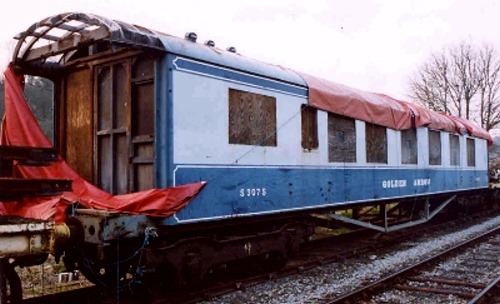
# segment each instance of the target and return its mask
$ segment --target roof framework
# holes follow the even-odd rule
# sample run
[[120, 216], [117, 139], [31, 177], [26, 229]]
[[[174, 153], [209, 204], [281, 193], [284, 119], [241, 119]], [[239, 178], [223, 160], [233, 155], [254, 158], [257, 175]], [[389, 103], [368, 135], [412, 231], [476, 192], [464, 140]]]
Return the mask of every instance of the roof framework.
[[18, 42], [15, 48], [12, 61], [17, 64], [32, 64], [43, 65], [47, 62], [56, 63], [58, 66], [64, 64], [80, 48], [91, 45], [99, 41], [105, 40], [117, 44], [132, 45], [138, 47], [144, 47], [163, 50], [165, 49], [157, 34], [152, 31], [142, 27], [108, 19], [97, 15], [81, 13], [64, 13], [49, 17], [31, 25], [27, 30], [17, 35], [15, 38]]

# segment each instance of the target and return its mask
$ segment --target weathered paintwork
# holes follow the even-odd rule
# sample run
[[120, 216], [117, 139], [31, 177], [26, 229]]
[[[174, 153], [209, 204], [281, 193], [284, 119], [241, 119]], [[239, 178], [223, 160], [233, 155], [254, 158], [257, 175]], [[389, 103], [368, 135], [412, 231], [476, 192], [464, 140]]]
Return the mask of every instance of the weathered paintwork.
[[10, 217], [2, 217], [0, 223], [0, 257], [12, 257], [29, 255], [41, 253], [49, 253], [51, 250], [51, 241], [52, 235], [55, 225], [53, 221], [39, 221]]
[[[94, 182], [112, 192], [146, 188], [152, 185], [159, 188], [206, 180], [207, 186], [189, 205], [164, 222], [170, 224], [221, 219], [236, 216], [245, 216], [329, 207], [375, 201], [487, 188], [487, 152], [485, 139], [460, 134], [458, 144], [462, 152], [457, 165], [450, 161], [450, 132], [441, 131], [442, 165], [430, 166], [428, 159], [429, 130], [424, 126], [417, 129], [418, 151], [417, 162], [409, 166], [403, 163], [401, 153], [401, 132], [395, 127], [386, 128], [387, 162], [377, 163], [368, 157], [366, 123], [377, 123], [376, 118], [368, 120], [356, 119], [355, 163], [331, 162], [328, 156], [328, 108], [318, 108], [318, 149], [308, 150], [301, 147], [301, 108], [311, 103], [310, 86], [292, 70], [244, 57], [237, 53], [219, 49], [187, 39], [172, 36], [140, 27], [90, 14], [68, 13], [44, 19], [19, 35], [20, 44], [27, 43], [26, 49], [16, 48], [13, 62], [29, 71], [30, 66], [52, 67], [46, 59], [53, 58], [57, 67], [73, 72], [72, 67], [94, 69], [86, 88], [92, 87], [97, 97], [85, 96], [88, 111], [94, 106], [94, 121], [88, 120], [82, 135], [91, 134], [86, 140], [93, 147], [85, 153], [70, 155], [77, 163], [77, 170], [92, 176]], [[229, 93], [232, 89], [269, 97], [276, 102], [275, 138], [272, 146], [234, 144], [228, 139]], [[134, 81], [132, 62], [140, 61], [146, 55], [155, 62], [147, 70], [150, 76], [145, 100], [155, 99], [146, 107], [149, 117], [154, 116], [154, 130], [149, 132], [145, 156], [119, 154], [128, 149], [135, 152], [135, 144], [142, 144], [142, 135], [134, 142], [130, 126], [139, 112], [129, 108], [133, 93], [128, 90], [144, 80]], [[93, 213], [88, 218], [82, 214], [89, 227], [105, 227], [105, 239], [119, 236], [120, 222], [130, 231], [137, 229], [136, 222], [145, 223], [145, 219], [110, 222], [101, 219], [115, 221], [115, 217], [107, 214]], [[124, 127], [119, 123], [104, 119], [110, 115], [95, 110], [118, 100], [124, 104], [129, 124]], [[128, 160], [147, 167], [138, 177], [149, 174], [154, 180], [143, 180], [134, 189], [132, 177], [127, 183], [120, 178], [135, 171]], [[470, 138], [475, 148], [475, 165], [468, 166], [466, 154], [466, 143]], [[123, 92], [116, 92], [100, 78], [111, 83], [124, 78]], [[100, 72], [115, 71], [124, 70], [123, 78], [101, 77]], [[95, 41], [109, 42], [113, 48], [97, 52]], [[66, 134], [68, 142], [61, 142], [62, 146], [78, 147], [78, 141]], [[105, 241], [100, 235], [87, 235], [93, 243]], [[53, 28], [67, 34], [56, 37], [50, 36]], [[100, 128], [101, 120], [111, 125], [118, 123], [115, 128]], [[83, 25], [77, 29], [67, 24], [74, 19]], [[74, 50], [80, 50], [84, 55], [71, 61]], [[411, 110], [397, 103], [397, 108], [411, 116]], [[352, 97], [350, 93], [340, 98], [348, 104]], [[50, 46], [36, 46], [38, 40], [45, 40]], [[89, 162], [93, 164], [92, 172], [84, 171]], [[110, 108], [114, 116], [122, 117], [119, 111]], [[42, 35], [35, 30], [47, 27]], [[78, 113], [67, 120], [81, 118]], [[100, 149], [109, 143], [110, 149]], [[377, 107], [377, 111], [384, 111], [384, 107]], [[61, 122], [62, 133], [67, 132]], [[137, 118], [136, 125], [144, 120]], [[87, 65], [77, 65], [84, 60]], [[123, 93], [123, 98], [113, 97]], [[367, 98], [359, 98], [363, 104]]]
[[130, 215], [117, 212], [101, 210], [81, 209], [77, 209], [74, 215], [82, 225], [85, 241], [92, 244], [105, 244], [111, 241], [121, 238], [132, 238], [142, 236], [148, 227], [156, 227], [153, 219], [142, 215]]

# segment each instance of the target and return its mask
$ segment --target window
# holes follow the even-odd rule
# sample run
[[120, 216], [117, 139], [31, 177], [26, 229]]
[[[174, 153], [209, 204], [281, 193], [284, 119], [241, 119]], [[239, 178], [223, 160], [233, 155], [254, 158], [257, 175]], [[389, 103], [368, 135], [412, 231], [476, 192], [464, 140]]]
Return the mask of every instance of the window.
[[439, 131], [435, 131], [429, 130], [429, 164], [432, 165], [440, 165], [442, 164], [441, 155], [441, 134]]
[[328, 113], [328, 128], [329, 162], [356, 162], [356, 143], [355, 120], [351, 118], [346, 117], [331, 113]]
[[475, 142], [473, 138], [467, 138], [466, 144], [467, 148], [467, 162], [468, 166], [475, 166]]
[[458, 135], [456, 135], [450, 134], [450, 164], [453, 166], [459, 166], [460, 164], [460, 148], [459, 139]]
[[311, 107], [307, 105], [303, 104], [301, 107], [301, 121], [302, 135], [301, 144], [303, 149], [308, 150], [318, 149], [319, 145], [318, 141], [317, 122], [317, 109]]
[[387, 139], [386, 128], [382, 126], [366, 122], [365, 124], [366, 132], [365, 140], [366, 144], [367, 162], [370, 163], [387, 163]]
[[402, 160], [402, 164], [417, 164], [418, 153], [417, 148], [417, 134], [416, 129], [413, 128], [411, 129], [401, 131], [401, 148]]
[[231, 89], [229, 89], [229, 144], [236, 144], [266, 146], [277, 146], [276, 125], [276, 98], [259, 94]]

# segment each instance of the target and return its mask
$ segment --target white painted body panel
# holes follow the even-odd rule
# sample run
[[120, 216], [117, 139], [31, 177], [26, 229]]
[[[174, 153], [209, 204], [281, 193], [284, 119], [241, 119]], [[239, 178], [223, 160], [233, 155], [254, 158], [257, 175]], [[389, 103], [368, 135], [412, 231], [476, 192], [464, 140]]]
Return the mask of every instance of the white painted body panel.
[[[185, 165], [234, 165], [257, 166], [301, 166], [398, 167], [402, 169], [423, 168], [439, 168], [470, 169], [467, 165], [467, 158], [465, 146], [466, 136], [459, 136], [461, 165], [457, 167], [450, 165], [449, 134], [441, 131], [442, 166], [428, 166], [428, 128], [417, 128], [418, 164], [401, 164], [401, 131], [387, 129], [388, 153], [388, 164], [371, 164], [366, 162], [365, 133], [365, 122], [356, 120], [356, 163], [329, 163], [328, 158], [328, 114], [324, 111], [318, 110], [318, 131], [319, 149], [308, 151], [301, 148], [301, 105], [307, 103], [307, 98], [284, 92], [220, 78], [213, 77], [184, 70], [173, 70], [172, 75], [172, 82], [175, 89], [172, 93], [173, 115], [173, 163]], [[230, 88], [269, 96], [276, 97], [277, 147], [228, 144], [228, 93]], [[475, 138], [476, 150], [476, 169], [487, 170], [486, 140]]]

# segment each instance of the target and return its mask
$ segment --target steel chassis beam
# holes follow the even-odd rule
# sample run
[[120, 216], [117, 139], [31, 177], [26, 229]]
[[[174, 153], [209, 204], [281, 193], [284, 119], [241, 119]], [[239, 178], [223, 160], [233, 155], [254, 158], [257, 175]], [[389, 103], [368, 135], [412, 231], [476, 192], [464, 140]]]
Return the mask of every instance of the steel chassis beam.
[[376, 230], [382, 232], [389, 232], [398, 230], [410, 227], [424, 223], [429, 221], [447, 205], [457, 197], [454, 195], [442, 203], [431, 212], [429, 200], [427, 199], [424, 206], [424, 217], [420, 219], [390, 226], [388, 220], [388, 211], [384, 203], [383, 214], [384, 226], [382, 226], [375, 224], [333, 213], [328, 214], [329, 218], [336, 220], [346, 223], [370, 229]]

